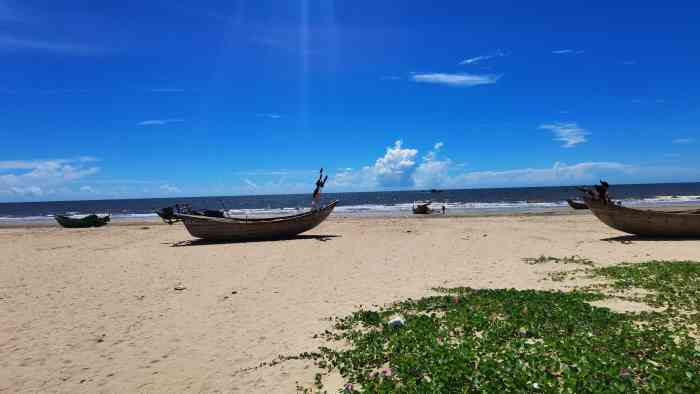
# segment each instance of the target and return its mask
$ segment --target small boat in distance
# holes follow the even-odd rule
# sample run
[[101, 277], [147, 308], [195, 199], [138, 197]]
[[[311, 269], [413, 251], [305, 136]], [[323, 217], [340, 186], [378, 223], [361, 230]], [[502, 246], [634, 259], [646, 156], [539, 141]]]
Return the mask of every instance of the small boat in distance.
[[55, 215], [54, 217], [57, 222], [63, 227], [68, 228], [79, 228], [100, 227], [106, 225], [110, 220], [110, 215], [100, 216], [93, 214], [82, 217], [74, 217], [63, 215]]
[[572, 209], [579, 210], [583, 210], [588, 209], [588, 207], [585, 203], [581, 202], [578, 202], [571, 199], [567, 199], [566, 201]]
[[326, 219], [337, 205], [338, 201], [333, 201], [324, 207], [299, 214], [287, 216], [264, 218], [235, 218], [208, 216], [191, 213], [173, 213], [171, 218], [183, 222], [189, 233], [194, 237], [209, 240], [223, 240], [236, 241], [282, 239], [292, 237], [316, 227]]
[[431, 210], [429, 206], [431, 204], [431, 200], [427, 202], [414, 202], [414, 204], [412, 208], [413, 213], [416, 214], [428, 214], [432, 211]]
[[700, 209], [676, 211], [659, 211], [628, 208], [615, 203], [607, 195], [608, 183], [601, 182], [602, 187], [598, 186], [593, 190], [586, 191], [587, 195], [583, 197], [586, 204], [596, 217], [610, 227], [634, 235], [654, 237], [700, 237]]

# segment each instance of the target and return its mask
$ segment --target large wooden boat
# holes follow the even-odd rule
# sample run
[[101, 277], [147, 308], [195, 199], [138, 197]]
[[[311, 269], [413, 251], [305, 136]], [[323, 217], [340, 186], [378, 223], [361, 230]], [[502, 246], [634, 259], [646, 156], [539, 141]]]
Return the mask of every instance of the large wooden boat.
[[78, 218], [62, 215], [55, 215], [54, 217], [57, 222], [63, 227], [68, 228], [79, 228], [100, 227], [106, 225], [110, 220], [110, 215], [100, 216], [93, 214]]
[[585, 203], [597, 218], [612, 228], [631, 234], [654, 237], [700, 237], [700, 210], [670, 211], [661, 211], [645, 210], [623, 207], [612, 202], [588, 197], [584, 197]]
[[337, 201], [333, 201], [321, 209], [308, 211], [297, 215], [266, 218], [227, 218], [190, 214], [177, 214], [176, 217], [182, 221], [191, 235], [195, 237], [210, 240], [257, 240], [289, 238], [314, 228], [326, 219], [337, 205]]
[[566, 199], [567, 202], [572, 209], [579, 210], [583, 210], [588, 209], [588, 206], [584, 203], [575, 201], [571, 199]]

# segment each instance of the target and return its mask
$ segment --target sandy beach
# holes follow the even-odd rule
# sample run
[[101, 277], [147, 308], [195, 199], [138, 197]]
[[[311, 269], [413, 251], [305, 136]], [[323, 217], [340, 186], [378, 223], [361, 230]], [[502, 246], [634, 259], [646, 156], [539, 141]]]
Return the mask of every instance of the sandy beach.
[[182, 225], [169, 226], [153, 222], [70, 230], [57, 227], [0, 228], [0, 392], [293, 392], [297, 381], [308, 385], [316, 372], [310, 362], [290, 361], [271, 367], [249, 369], [278, 356], [314, 350], [322, 343], [313, 336], [330, 327], [329, 317], [347, 314], [361, 305], [369, 306], [427, 294], [436, 286], [551, 289], [563, 288], [568, 284], [544, 280], [546, 272], [561, 269], [553, 264], [529, 265], [520, 260], [527, 257], [580, 255], [602, 265], [658, 259], [700, 260], [697, 240], [643, 240], [609, 229], [588, 213], [564, 215], [525, 215], [443, 218], [351, 218], [333, 217], [316, 229], [293, 240], [240, 243], [195, 243]]

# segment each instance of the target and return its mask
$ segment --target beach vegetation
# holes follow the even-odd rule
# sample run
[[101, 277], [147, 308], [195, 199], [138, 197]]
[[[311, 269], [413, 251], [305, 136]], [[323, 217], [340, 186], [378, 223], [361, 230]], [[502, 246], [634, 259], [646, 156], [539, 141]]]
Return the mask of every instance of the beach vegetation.
[[[371, 310], [363, 309], [335, 320], [334, 327], [321, 335], [328, 344], [302, 357], [314, 361], [321, 371], [312, 387], [296, 387], [301, 392], [321, 392], [323, 377], [330, 373], [339, 373], [346, 383], [339, 391], [384, 393], [405, 392], [549, 392], [572, 393], [625, 392], [700, 392], [700, 347], [693, 329], [699, 313], [700, 262], [652, 262], [585, 269], [587, 277], [603, 279], [605, 284], [566, 292], [506, 289], [438, 288], [436, 294], [419, 299], [409, 299]], [[590, 302], [621, 296], [635, 288], [644, 291], [636, 299], [661, 308], [652, 312], [616, 312]], [[400, 315], [403, 325], [387, 324]]]

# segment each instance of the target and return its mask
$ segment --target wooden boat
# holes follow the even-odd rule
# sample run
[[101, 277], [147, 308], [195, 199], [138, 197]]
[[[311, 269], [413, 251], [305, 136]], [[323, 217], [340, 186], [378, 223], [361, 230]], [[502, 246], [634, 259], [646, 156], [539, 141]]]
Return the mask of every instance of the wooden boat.
[[212, 217], [224, 218], [225, 216], [222, 210], [211, 210], [207, 209], [201, 210], [194, 210], [188, 205], [184, 204], [178, 207], [167, 207], [159, 209], [153, 211], [166, 223], [171, 225], [182, 220], [178, 217], [180, 213], [185, 213], [193, 215]]
[[110, 220], [110, 215], [100, 216], [93, 214], [80, 218], [76, 218], [68, 216], [62, 215], [55, 215], [54, 217], [59, 224], [63, 227], [68, 228], [79, 228], [100, 227], [106, 225]]
[[567, 202], [571, 208], [577, 210], [581, 210], [588, 209], [588, 207], [585, 203], [579, 202], [570, 199], [566, 199]]
[[424, 203], [418, 203], [413, 206], [412, 210], [414, 214], [428, 214], [432, 211], [431, 210], [429, 206], [432, 202], [428, 202]]
[[642, 236], [659, 237], [700, 237], [700, 210], [670, 211], [661, 211], [645, 210], [623, 207], [612, 202], [584, 197], [585, 203], [597, 218], [612, 228], [628, 233]]
[[327, 218], [336, 206], [338, 201], [333, 201], [321, 209], [309, 211], [297, 215], [267, 218], [223, 218], [192, 214], [176, 214], [177, 218], [181, 220], [191, 235], [195, 237], [210, 240], [257, 240], [289, 238], [312, 229], [317, 226]]
[[164, 222], [170, 225], [171, 225], [181, 220], [177, 217], [177, 216], [173, 207], [166, 207], [164, 208], [158, 209], [153, 211], [164, 221]]

